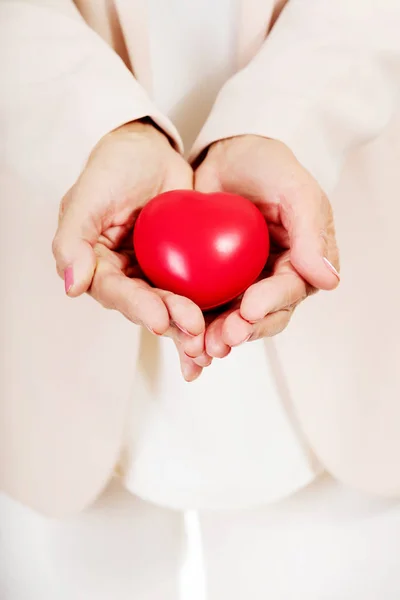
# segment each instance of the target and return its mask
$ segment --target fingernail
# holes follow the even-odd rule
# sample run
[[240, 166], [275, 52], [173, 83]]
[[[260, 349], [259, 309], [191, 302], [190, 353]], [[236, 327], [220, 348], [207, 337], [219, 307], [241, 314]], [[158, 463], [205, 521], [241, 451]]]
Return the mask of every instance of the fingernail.
[[65, 293], [68, 294], [74, 283], [73, 269], [70, 265], [70, 267], [65, 268], [64, 275]]
[[340, 282], [340, 275], [336, 269], [329, 260], [325, 257], [323, 257], [323, 260], [328, 268], [337, 278]]
[[176, 326], [179, 330], [190, 337], [196, 337], [195, 335], [189, 332], [189, 331], [182, 327], [177, 323], [173, 321], [172, 320], [171, 324]]
[[161, 334], [157, 332], [152, 328], [148, 325], [144, 323], [145, 328], [152, 334], [159, 337], [163, 334]]
[[192, 360], [199, 366], [203, 368], [205, 368], [211, 365], [212, 361], [212, 358], [205, 353], [204, 353], [198, 357]]
[[240, 310], [240, 315], [242, 319], [251, 325], [255, 325], [265, 317], [265, 314], [263, 314], [259, 317], [251, 319], [250, 319], [243, 315], [241, 311]]
[[253, 334], [254, 333], [250, 333], [245, 339], [236, 344], [235, 343], [235, 347], [242, 345], [248, 341], [249, 341]]

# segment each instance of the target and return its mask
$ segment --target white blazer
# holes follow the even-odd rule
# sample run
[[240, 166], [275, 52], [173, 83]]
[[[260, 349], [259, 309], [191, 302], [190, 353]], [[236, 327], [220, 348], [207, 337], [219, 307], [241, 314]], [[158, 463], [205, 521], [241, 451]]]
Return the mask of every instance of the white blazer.
[[[94, 500], [109, 479], [120, 451], [129, 398], [132, 389], [139, 336], [118, 314], [107, 313], [88, 298], [73, 302], [63, 296], [50, 251], [60, 198], [75, 180], [94, 144], [108, 131], [130, 120], [150, 115], [182, 150], [178, 131], [151, 103], [151, 63], [142, 0], [0, 0], [0, 69], [2, 76], [0, 115], [0, 485], [7, 493], [43, 512], [57, 516], [79, 510]], [[338, 479], [364, 490], [388, 496], [400, 495], [400, 378], [398, 374], [400, 347], [398, 248], [400, 129], [398, 98], [400, 78], [400, 3], [396, 0], [290, 0], [280, 14], [283, 3], [270, 0], [242, 0], [242, 15], [238, 43], [238, 74], [224, 86], [190, 156], [195, 157], [212, 141], [249, 132], [280, 139], [290, 147], [332, 197], [342, 255], [342, 284], [336, 294], [318, 295], [299, 308], [288, 331], [267, 343], [282, 396], [294, 407], [301, 430], [321, 463]]]

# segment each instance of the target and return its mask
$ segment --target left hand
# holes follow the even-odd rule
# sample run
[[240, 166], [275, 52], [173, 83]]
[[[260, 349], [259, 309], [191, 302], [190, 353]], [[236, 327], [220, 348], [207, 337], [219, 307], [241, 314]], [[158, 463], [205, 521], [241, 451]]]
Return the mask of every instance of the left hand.
[[296, 306], [316, 290], [333, 290], [339, 283], [339, 258], [331, 206], [326, 195], [308, 171], [299, 163], [290, 149], [281, 142], [253, 135], [246, 135], [217, 142], [210, 148], [206, 157], [195, 174], [195, 189], [204, 193], [222, 191], [239, 194], [252, 200], [260, 209], [268, 223], [271, 239], [271, 255], [262, 278], [247, 290], [240, 301], [210, 322], [206, 334], [206, 351], [209, 356], [221, 358], [229, 354], [231, 348], [244, 342], [278, 334], [286, 327]]

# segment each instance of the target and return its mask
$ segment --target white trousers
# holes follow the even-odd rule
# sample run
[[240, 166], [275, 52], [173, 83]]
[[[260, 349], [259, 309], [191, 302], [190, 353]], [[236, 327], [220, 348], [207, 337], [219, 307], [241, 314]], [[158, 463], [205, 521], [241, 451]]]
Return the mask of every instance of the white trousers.
[[81, 515], [59, 522], [44, 518], [4, 497], [0, 497], [0, 600], [394, 600], [400, 599], [400, 502], [377, 499], [353, 492], [325, 477], [291, 498], [271, 506], [245, 511], [203, 513], [186, 520], [183, 514], [150, 505], [134, 497], [114, 482], [92, 508]]

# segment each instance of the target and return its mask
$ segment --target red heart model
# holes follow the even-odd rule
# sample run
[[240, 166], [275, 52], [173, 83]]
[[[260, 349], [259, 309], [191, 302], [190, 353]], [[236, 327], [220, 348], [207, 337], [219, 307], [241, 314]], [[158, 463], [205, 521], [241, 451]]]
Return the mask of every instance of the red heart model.
[[224, 193], [205, 194], [189, 190], [176, 190], [159, 195], [151, 200], [140, 213], [134, 228], [134, 248], [139, 265], [147, 278], [157, 287], [190, 298], [203, 310], [215, 308], [232, 300], [245, 291], [258, 278], [266, 263], [269, 252], [269, 237], [267, 225], [261, 213], [253, 203], [241, 196]]

